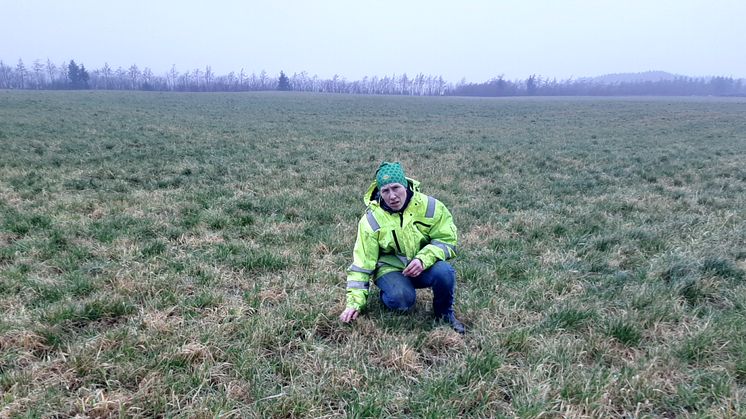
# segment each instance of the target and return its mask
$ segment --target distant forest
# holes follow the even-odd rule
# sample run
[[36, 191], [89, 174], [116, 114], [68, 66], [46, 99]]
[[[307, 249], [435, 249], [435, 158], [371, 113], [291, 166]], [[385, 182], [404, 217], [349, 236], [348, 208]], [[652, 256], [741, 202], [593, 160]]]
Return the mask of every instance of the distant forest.
[[479, 83], [461, 81], [455, 84], [437, 76], [420, 73], [412, 77], [406, 74], [364, 77], [360, 80], [349, 81], [338, 75], [328, 79], [311, 76], [305, 71], [288, 75], [283, 72], [275, 76], [264, 71], [248, 74], [243, 70], [222, 75], [215, 74], [209, 66], [199, 69], [180, 71], [174, 66], [164, 74], [157, 75], [147, 67], [112, 68], [107, 64], [100, 68], [91, 70], [73, 60], [58, 64], [36, 60], [28, 67], [21, 59], [14, 65], [7, 65], [0, 59], [0, 89], [54, 89], [61, 90], [76, 89], [208, 92], [262, 91], [275, 90], [356, 94], [424, 96], [475, 96], [488, 97], [511, 96], [634, 96], [645, 95], [668, 96], [746, 96], [746, 81], [727, 77], [695, 78], [680, 76], [650, 80], [609, 81], [602, 78], [556, 80], [533, 75], [524, 80], [508, 80], [501, 76]]

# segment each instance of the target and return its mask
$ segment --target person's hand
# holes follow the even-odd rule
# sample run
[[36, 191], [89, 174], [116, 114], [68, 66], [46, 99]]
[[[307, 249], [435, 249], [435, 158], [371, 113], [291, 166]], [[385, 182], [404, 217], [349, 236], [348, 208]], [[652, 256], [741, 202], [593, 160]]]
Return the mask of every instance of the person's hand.
[[354, 320], [358, 317], [359, 311], [353, 308], [347, 308], [341, 313], [340, 318], [340, 320], [345, 323], [349, 323]]
[[422, 263], [419, 259], [415, 258], [409, 264], [402, 272], [403, 275], [410, 277], [416, 277], [420, 275], [424, 270]]

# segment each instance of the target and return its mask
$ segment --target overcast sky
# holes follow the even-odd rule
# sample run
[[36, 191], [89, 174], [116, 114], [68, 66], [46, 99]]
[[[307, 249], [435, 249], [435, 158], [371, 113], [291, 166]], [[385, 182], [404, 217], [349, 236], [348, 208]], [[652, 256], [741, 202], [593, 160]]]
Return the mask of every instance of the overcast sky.
[[509, 79], [523, 79], [534, 73], [549, 78], [565, 79], [614, 73], [659, 70], [691, 76], [721, 75], [746, 78], [746, 0], [457, 0], [449, 1], [367, 0], [272, 1], [186, 0], [0, 0], [0, 59], [13, 66], [21, 58], [29, 69], [33, 61], [50, 59], [56, 64], [74, 59], [92, 71], [107, 62], [111, 67], [149, 67], [158, 75], [174, 66], [180, 71], [210, 66], [218, 76], [243, 69], [247, 72], [291, 73], [303, 71], [328, 79], [336, 73], [352, 81], [364, 76], [420, 73], [441, 75], [449, 81], [484, 81], [502, 74]]

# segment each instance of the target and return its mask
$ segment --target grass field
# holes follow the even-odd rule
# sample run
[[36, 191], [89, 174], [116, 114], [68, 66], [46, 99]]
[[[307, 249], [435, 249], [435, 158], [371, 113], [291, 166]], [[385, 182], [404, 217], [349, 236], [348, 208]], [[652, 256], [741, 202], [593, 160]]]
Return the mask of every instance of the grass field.
[[[303, 94], [211, 94], [2, 91], [0, 101], [0, 417], [76, 416], [305, 417], [745, 417], [746, 407], [746, 99], [481, 99], [330, 96]], [[460, 233], [456, 311], [470, 329], [464, 338], [431, 320], [429, 290], [420, 294], [416, 313], [404, 316], [384, 311], [373, 289], [369, 311], [351, 326], [339, 323], [357, 220], [363, 213], [362, 196], [381, 160], [397, 160], [452, 212]]]

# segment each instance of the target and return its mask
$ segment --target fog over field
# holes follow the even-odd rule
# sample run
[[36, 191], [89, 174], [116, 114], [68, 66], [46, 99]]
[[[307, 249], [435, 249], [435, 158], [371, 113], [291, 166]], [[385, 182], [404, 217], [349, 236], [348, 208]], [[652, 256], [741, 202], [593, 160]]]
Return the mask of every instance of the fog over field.
[[174, 66], [181, 71], [209, 67], [216, 75], [242, 71], [269, 74], [304, 72], [326, 79], [335, 75], [351, 80], [395, 74], [431, 74], [452, 81], [482, 82], [502, 75], [507, 79], [525, 79], [532, 75], [561, 79], [591, 77], [607, 74], [658, 70], [694, 77], [720, 76], [746, 78], [746, 55], [742, 54], [746, 30], [740, 19], [746, 14], [746, 3], [738, 0], [630, 1], [620, 2], [587, 0], [504, 2], [482, 0], [457, 3], [440, 0], [402, 2], [387, 0], [371, 3], [352, 3], [339, 0], [274, 2], [219, 1], [208, 3], [193, 1], [143, 1], [118, 2], [30, 0], [21, 2], [5, 2], [0, 19], [0, 59], [14, 66], [20, 58], [30, 68], [34, 60], [50, 61], [56, 64], [73, 59], [91, 69], [105, 66], [128, 68], [134, 64], [162, 75]]

